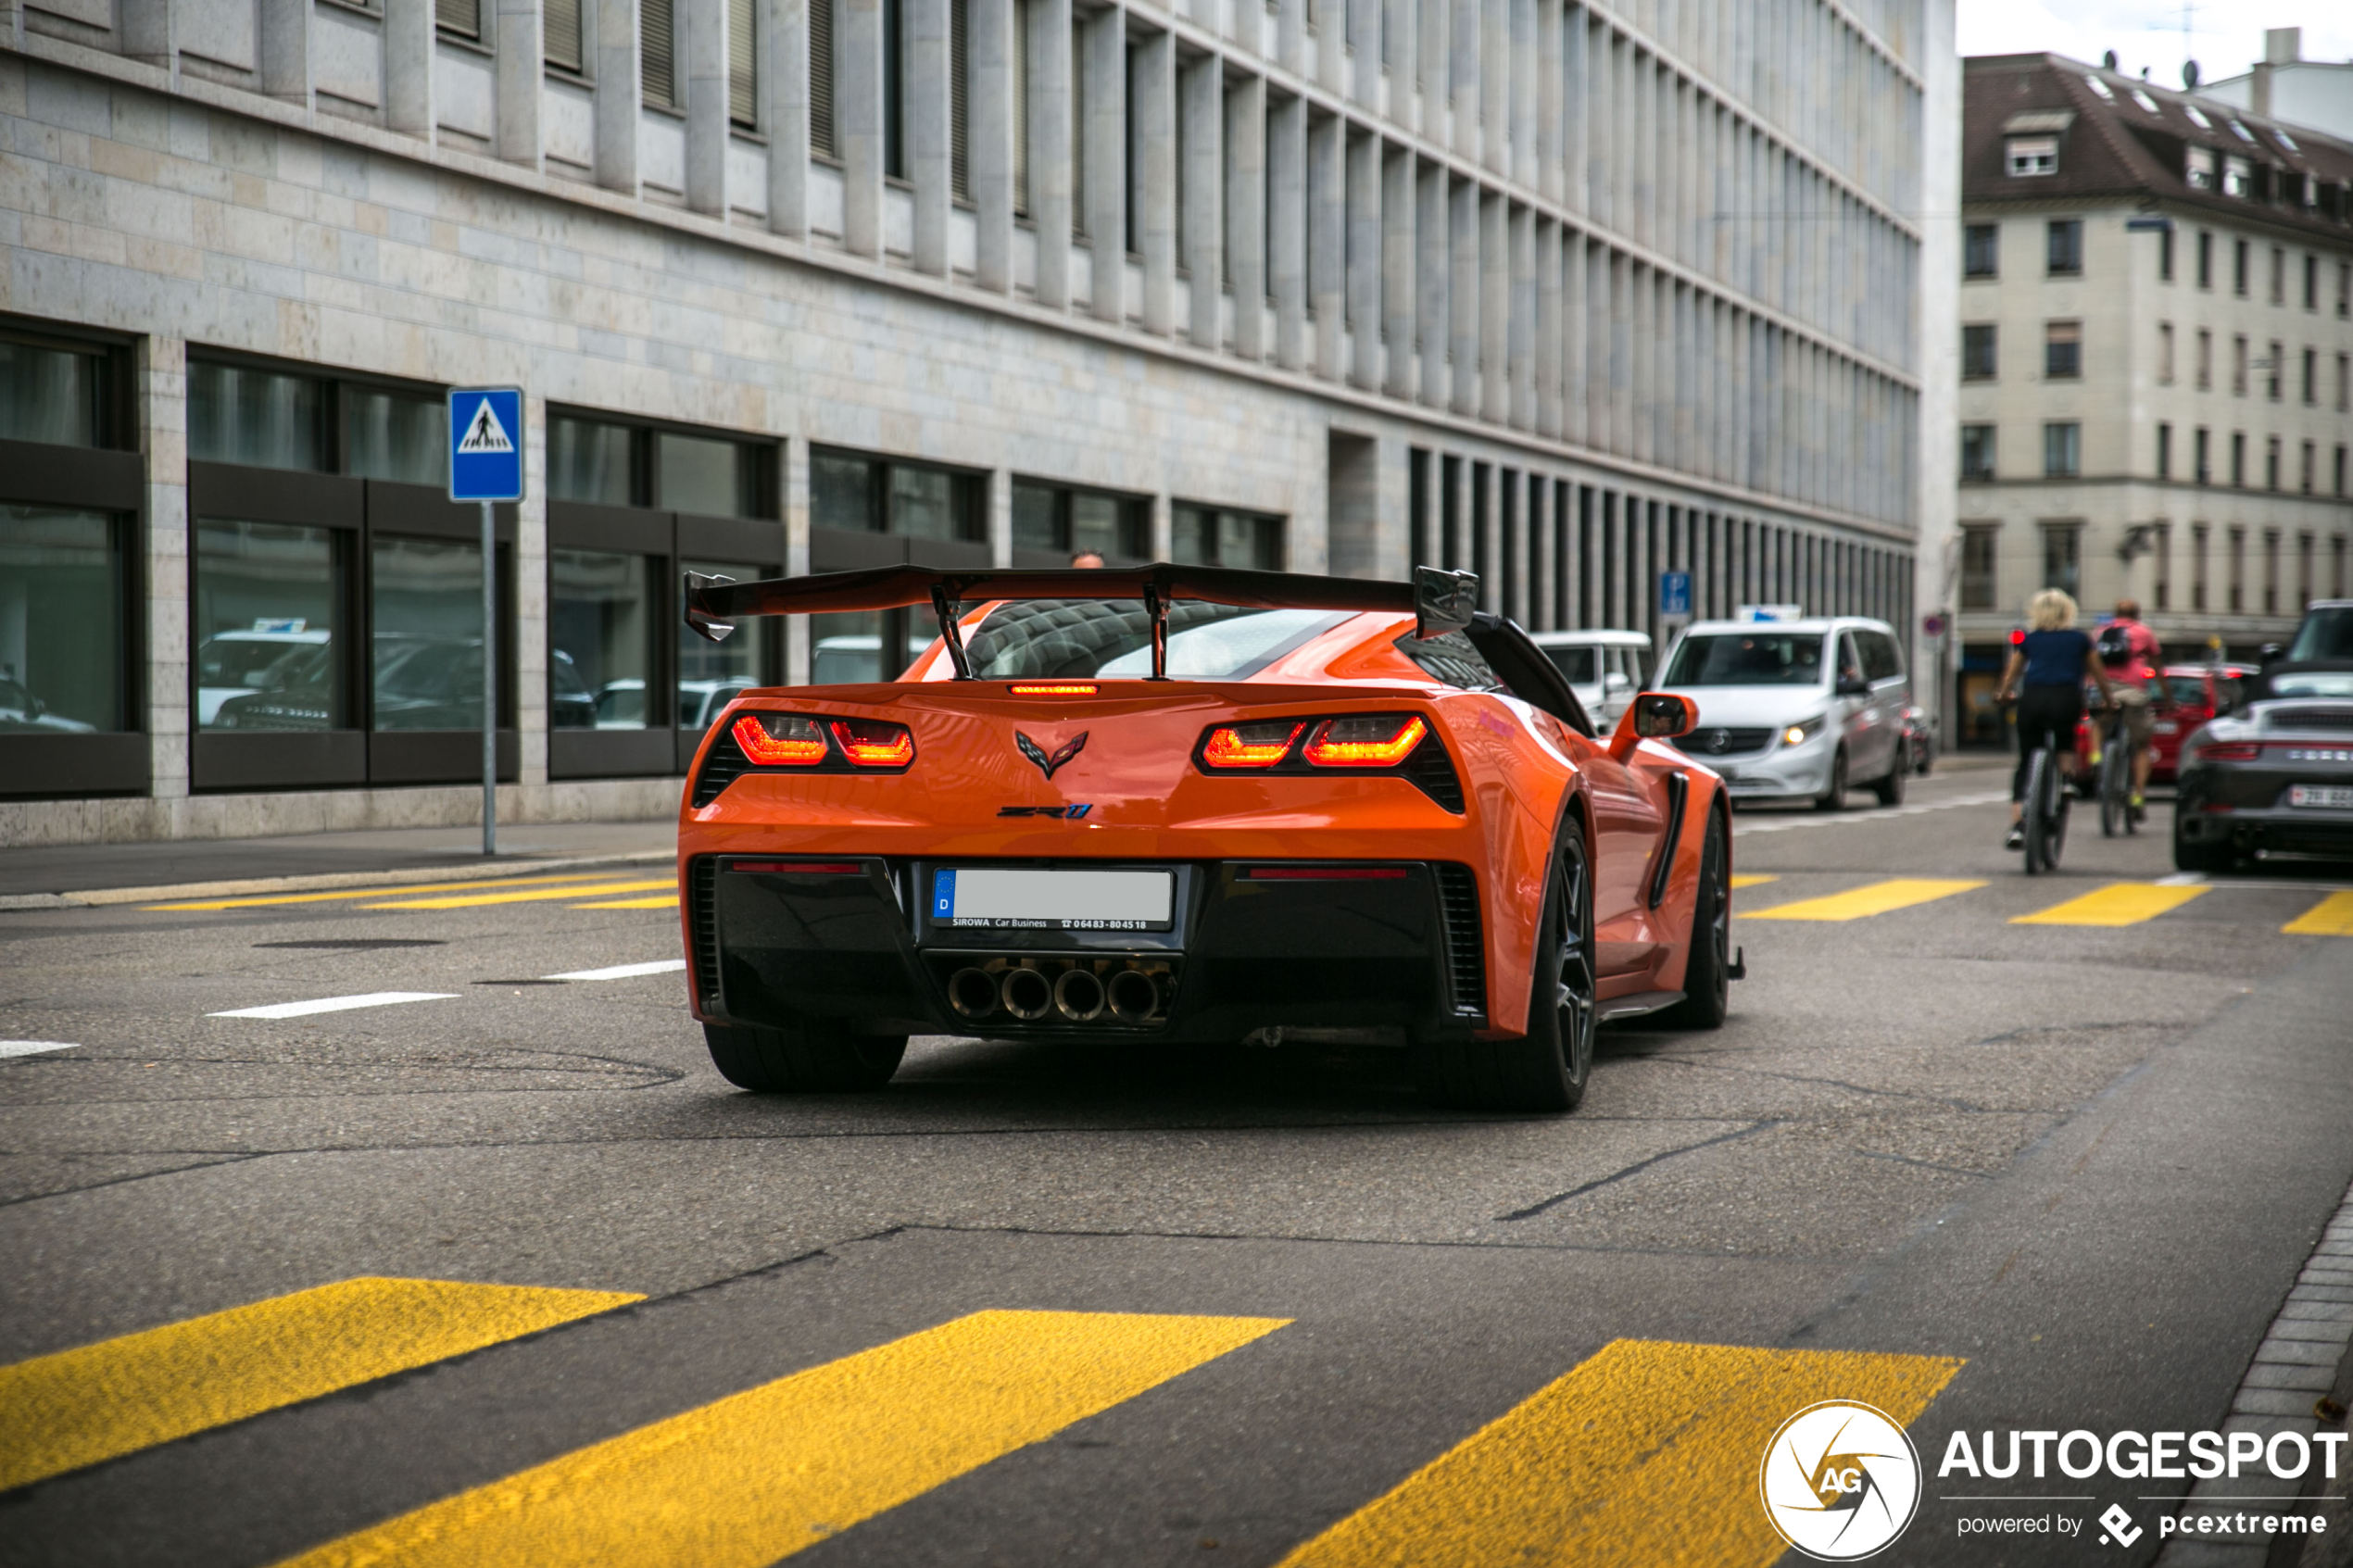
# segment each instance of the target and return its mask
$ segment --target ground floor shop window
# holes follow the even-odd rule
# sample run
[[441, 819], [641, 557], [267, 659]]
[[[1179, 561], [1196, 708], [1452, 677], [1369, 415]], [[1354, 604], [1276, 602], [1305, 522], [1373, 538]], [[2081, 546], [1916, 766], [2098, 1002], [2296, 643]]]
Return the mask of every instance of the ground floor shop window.
[[482, 721], [483, 654], [482, 557], [479, 544], [450, 540], [377, 535], [371, 540], [372, 727], [376, 730], [479, 730]]
[[127, 729], [123, 553], [118, 521], [107, 513], [0, 503], [0, 734], [78, 734]]
[[[1283, 519], [1180, 504], [1174, 508], [1173, 558], [1178, 563], [1277, 571], [1283, 568]], [[1475, 494], [1484, 495], [1482, 486]]]
[[[676, 724], [682, 733], [699, 734], [736, 695], [746, 688], [770, 684], [776, 679], [775, 649], [781, 622], [775, 617], [749, 617], [738, 621], [734, 634], [715, 645], [680, 625], [678, 648]], [[687, 559], [681, 564], [685, 571], [747, 582], [773, 575], [767, 568], [742, 563]]]
[[337, 729], [347, 725], [336, 631], [343, 621], [344, 575], [334, 531], [296, 525], [206, 519], [196, 523], [194, 559], [194, 626], [197, 727], [201, 730]]
[[900, 610], [812, 616], [811, 633], [811, 681], [814, 685], [895, 681], [930, 645], [937, 632], [931, 616]]
[[654, 721], [648, 686], [653, 665], [651, 633], [656, 615], [648, 563], [644, 556], [589, 550], [552, 549], [549, 553], [549, 724], [552, 729], [642, 730]]

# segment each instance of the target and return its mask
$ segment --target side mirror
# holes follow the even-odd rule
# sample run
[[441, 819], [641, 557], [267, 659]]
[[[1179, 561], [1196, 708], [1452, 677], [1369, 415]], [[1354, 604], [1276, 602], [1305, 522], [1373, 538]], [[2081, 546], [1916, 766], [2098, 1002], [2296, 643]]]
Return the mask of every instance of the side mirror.
[[1870, 691], [1870, 685], [1868, 680], [1859, 676], [1846, 676], [1839, 679], [1834, 687], [1834, 694], [1843, 696], [1867, 696]]
[[1697, 725], [1697, 705], [1690, 698], [1671, 694], [1646, 692], [1638, 696], [1624, 712], [1609, 745], [1610, 755], [1622, 761], [1629, 755], [1641, 739], [1669, 739], [1691, 732]]
[[2284, 655], [2285, 650], [2283, 645], [2275, 643], [2267, 643], [2260, 646], [2259, 652], [2259, 662], [2266, 667], [2280, 660]]
[[1414, 580], [1416, 622], [1416, 636], [1418, 640], [1469, 628], [1477, 609], [1479, 580], [1474, 572], [1450, 571], [1428, 566], [1416, 567]]

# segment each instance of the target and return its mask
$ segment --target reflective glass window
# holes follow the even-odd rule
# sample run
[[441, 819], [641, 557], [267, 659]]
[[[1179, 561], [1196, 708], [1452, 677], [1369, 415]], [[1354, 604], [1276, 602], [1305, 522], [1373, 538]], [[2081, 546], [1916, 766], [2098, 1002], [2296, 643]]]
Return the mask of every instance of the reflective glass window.
[[317, 471], [326, 467], [323, 385], [316, 379], [199, 360], [190, 362], [187, 377], [188, 450], [192, 458], [223, 463]]
[[377, 731], [479, 729], [482, 721], [483, 648], [482, 555], [477, 542], [375, 535], [371, 544], [372, 628], [371, 661], [373, 726]]
[[107, 514], [59, 508], [0, 504], [0, 734], [61, 734], [125, 729], [123, 658], [123, 560], [118, 524]]
[[1060, 493], [1051, 487], [1016, 483], [1013, 487], [1013, 542], [1016, 548], [1060, 551], [1069, 548], [1068, 535], [1063, 527], [1059, 506]]
[[98, 355], [0, 338], [0, 439], [82, 445], [97, 445], [101, 432], [100, 401], [105, 360]]
[[925, 540], [943, 541], [963, 538], [954, 477], [942, 471], [893, 465], [890, 470], [890, 533]]
[[446, 399], [354, 386], [345, 389], [346, 470], [355, 476], [444, 487], [447, 484], [447, 410]]
[[[722, 643], [712, 644], [680, 624], [676, 721], [681, 730], [699, 733], [736, 694], [747, 687], [764, 684], [774, 665], [774, 652], [782, 622], [777, 617], [747, 617], [736, 621], [735, 632]], [[742, 582], [775, 575], [774, 569], [743, 563], [688, 559], [682, 563], [683, 571], [728, 577]]]
[[647, 728], [650, 719], [648, 695], [653, 606], [647, 558], [637, 555], [553, 548], [549, 553], [550, 601], [550, 727], [634, 730]]
[[874, 464], [866, 460], [821, 453], [812, 456], [811, 481], [812, 527], [858, 532], [882, 531], [883, 525], [874, 497]]
[[749, 517], [755, 515], [757, 499], [752, 481], [754, 451], [739, 443], [662, 432], [654, 434], [659, 491], [655, 505], [666, 509], [713, 516]]
[[332, 531], [296, 525], [206, 519], [196, 523], [193, 600], [197, 723], [204, 730], [298, 730], [341, 728], [347, 724], [335, 631], [341, 623], [342, 564]]
[[627, 427], [555, 415], [548, 420], [547, 458], [549, 498], [630, 507], [637, 501], [633, 481], [633, 432]]
[[811, 682], [813, 685], [894, 681], [932, 645], [937, 630], [929, 611], [893, 610], [886, 612], [860, 612], [812, 616], [811, 621]]

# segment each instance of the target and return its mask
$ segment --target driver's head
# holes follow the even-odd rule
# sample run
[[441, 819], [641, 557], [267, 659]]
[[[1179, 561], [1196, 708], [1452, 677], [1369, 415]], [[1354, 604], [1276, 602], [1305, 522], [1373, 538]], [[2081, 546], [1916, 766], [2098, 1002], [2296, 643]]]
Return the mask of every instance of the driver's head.
[[2130, 597], [2118, 599], [2114, 607], [2114, 617], [2120, 620], [2139, 620], [2141, 615], [2141, 608], [2137, 600]]

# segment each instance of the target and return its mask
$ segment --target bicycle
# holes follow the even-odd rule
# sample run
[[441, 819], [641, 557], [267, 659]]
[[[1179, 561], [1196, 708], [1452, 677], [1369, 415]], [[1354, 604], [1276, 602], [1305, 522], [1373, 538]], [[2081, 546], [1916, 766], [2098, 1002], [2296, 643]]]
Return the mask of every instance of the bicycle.
[[2095, 793], [2099, 805], [2103, 837], [2118, 836], [2120, 826], [2125, 834], [2135, 834], [2144, 812], [2132, 805], [2133, 748], [2124, 709], [2120, 705], [2112, 709], [2105, 724], [2095, 728], [2100, 744]]
[[2047, 734], [2045, 743], [2035, 746], [2029, 755], [2021, 822], [2026, 874], [2033, 875], [2056, 871], [2064, 847], [2070, 801], [2057, 747], [2048, 743]]

